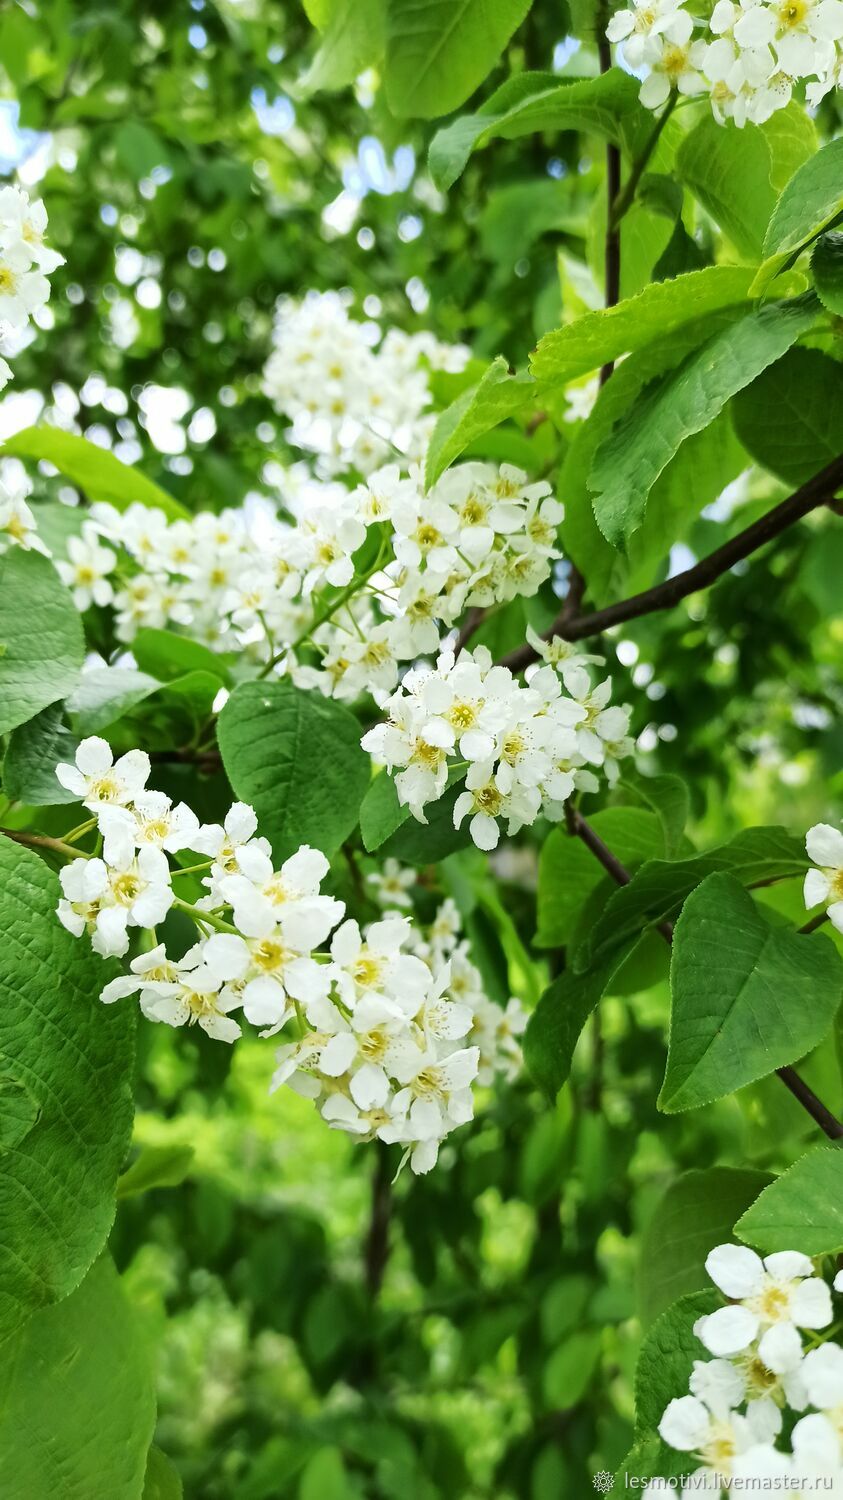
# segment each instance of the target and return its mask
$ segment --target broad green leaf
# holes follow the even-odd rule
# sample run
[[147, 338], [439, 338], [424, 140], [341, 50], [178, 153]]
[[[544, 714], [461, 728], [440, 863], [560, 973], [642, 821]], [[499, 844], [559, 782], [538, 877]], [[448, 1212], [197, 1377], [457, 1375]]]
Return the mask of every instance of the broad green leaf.
[[10, 1076], [0, 1075], [0, 1156], [20, 1144], [35, 1126], [40, 1116], [40, 1107], [37, 1100], [24, 1083]]
[[112, 1262], [106, 1256], [98, 1261], [78, 1288], [58, 1305], [39, 1310], [3, 1347], [4, 1358], [0, 1367], [0, 1491], [11, 1500], [94, 1500], [139, 1500], [155, 1418], [155, 1392], [147, 1351]]
[[429, 168], [435, 184], [444, 191], [451, 187], [463, 171], [473, 151], [483, 149], [497, 137], [512, 139], [533, 132], [575, 130], [597, 133], [633, 154], [647, 128], [648, 113], [638, 102], [638, 85], [618, 68], [598, 77], [564, 84], [554, 74], [522, 73], [508, 80], [472, 115], [460, 117], [437, 133], [429, 150]]
[[673, 1181], [655, 1206], [649, 1223], [642, 1237], [639, 1258], [639, 1300], [643, 1322], [648, 1325], [681, 1296], [708, 1289], [711, 1285], [703, 1263], [712, 1248], [731, 1239], [736, 1220], [771, 1180], [770, 1173], [754, 1170], [715, 1166], [690, 1170]]
[[611, 544], [622, 548], [643, 523], [650, 489], [687, 438], [709, 426], [731, 397], [748, 385], [814, 324], [818, 304], [812, 295], [785, 303], [772, 304], [750, 313], [714, 337], [673, 372], [648, 391], [599, 448], [589, 478], [598, 526]]
[[804, 875], [808, 862], [802, 842], [779, 827], [757, 827], [742, 831], [727, 843], [698, 855], [675, 861], [652, 860], [643, 865], [628, 885], [615, 891], [575, 961], [579, 972], [597, 963], [615, 947], [648, 926], [675, 920], [689, 894], [709, 875], [718, 871], [729, 871], [744, 885]]
[[816, 136], [801, 107], [794, 105], [781, 112], [781, 117], [760, 127], [750, 124], [739, 130], [734, 125], [720, 126], [709, 113], [686, 137], [676, 155], [677, 173], [745, 259], [755, 262], [760, 257], [764, 236], [779, 194], [787, 181], [816, 149]]
[[67, 694], [77, 681], [84, 656], [84, 640], [80, 617], [70, 595], [50, 562], [38, 552], [12, 547], [0, 557], [0, 734], [15, 728]]
[[733, 875], [711, 874], [687, 900], [675, 928], [671, 969], [671, 1020], [667, 1066], [658, 1106], [669, 1113], [704, 1105], [799, 1059], [821, 1041], [830, 1028], [843, 995], [843, 960], [824, 934], [801, 935], [788, 928], [772, 925]]
[[138, 1156], [118, 1179], [116, 1193], [118, 1199], [139, 1194], [153, 1188], [175, 1186], [182, 1183], [190, 1170], [195, 1153], [191, 1146], [155, 1146], [143, 1147]]
[[585, 1395], [600, 1361], [603, 1343], [602, 1330], [593, 1328], [579, 1328], [556, 1345], [543, 1368], [542, 1389], [546, 1410], [567, 1410], [578, 1405]]
[[153, 1445], [148, 1451], [143, 1492], [140, 1500], [182, 1500], [183, 1490], [181, 1479], [175, 1467], [161, 1449]]
[[837, 1253], [843, 1249], [843, 1154], [838, 1147], [819, 1146], [800, 1158], [764, 1190], [738, 1221], [736, 1229], [739, 1238], [766, 1254], [785, 1249], [795, 1248], [810, 1256]]
[[115, 1185], [131, 1136], [134, 1014], [131, 1006], [102, 1006], [97, 995], [115, 970], [91, 951], [88, 942], [69, 935], [54, 916], [60, 892], [58, 878], [36, 854], [0, 837], [0, 1073], [25, 1088], [39, 1107], [38, 1121], [17, 1148], [4, 1157], [0, 1185], [0, 1340], [39, 1308], [67, 1296], [77, 1286], [103, 1246], [114, 1216]]
[[360, 811], [360, 829], [364, 846], [369, 853], [377, 850], [411, 815], [408, 807], [399, 802], [394, 780], [386, 771], [382, 771], [372, 781], [362, 803]]
[[411, 816], [406, 817], [380, 847], [380, 853], [385, 857], [394, 857], [404, 863], [422, 865], [437, 863], [452, 853], [468, 847], [471, 843], [469, 828], [470, 816], [464, 819], [459, 829], [454, 828], [453, 815], [455, 802], [463, 790], [462, 782], [459, 778], [436, 802], [427, 806], [425, 810], [428, 822], [423, 824]]
[[331, 1445], [323, 1445], [306, 1463], [296, 1492], [297, 1500], [346, 1500], [350, 1494], [349, 1477], [340, 1449]]
[[83, 672], [76, 687], [66, 700], [66, 709], [72, 720], [75, 732], [80, 736], [97, 734], [112, 724], [125, 713], [160, 688], [161, 684], [145, 673], [128, 668], [102, 667]]
[[843, 232], [830, 232], [821, 236], [816, 242], [811, 259], [811, 264], [816, 290], [824, 306], [836, 316], [843, 316]]
[[624, 774], [622, 781], [623, 788], [632, 792], [654, 811], [662, 826], [665, 853], [670, 859], [681, 851], [685, 826], [690, 812], [690, 794], [686, 783], [679, 777], [671, 774], [651, 776], [636, 775], [630, 772]]
[[614, 965], [607, 963], [578, 975], [567, 969], [546, 989], [529, 1019], [523, 1041], [524, 1061], [532, 1080], [549, 1101], [553, 1100], [569, 1077], [573, 1054], [584, 1025], [602, 997], [613, 969], [619, 962], [619, 957]]
[[224, 767], [236, 796], [255, 807], [262, 834], [269, 838], [277, 861], [287, 857], [303, 844], [309, 844], [332, 856], [355, 827], [370, 778], [370, 761], [360, 745], [360, 724], [347, 708], [314, 692], [304, 692], [285, 681], [241, 683], [234, 691], [219, 716], [217, 734]]
[[832, 227], [843, 212], [843, 136], [828, 143], [803, 164], [787, 184], [769, 221], [763, 244], [764, 260], [753, 287], [753, 295], [759, 295], [779, 272], [823, 231]]
[[747, 268], [723, 265], [707, 267], [670, 280], [651, 284], [636, 295], [610, 308], [590, 312], [561, 328], [546, 334], [540, 341], [530, 361], [531, 373], [543, 384], [562, 385], [652, 341], [716, 309], [745, 302], [753, 272]]
[[324, 34], [318, 50], [309, 68], [297, 85], [297, 92], [307, 95], [322, 91], [334, 91], [349, 85], [368, 67], [380, 59], [385, 39], [386, 0], [329, 0], [320, 10], [319, 28]]
[[387, 44], [384, 77], [387, 99], [391, 112], [398, 117], [436, 118], [459, 107], [486, 77], [530, 8], [531, 0], [496, 0], [492, 7], [484, 0], [390, 0], [388, 9]]
[[439, 417], [430, 439], [425, 464], [425, 483], [428, 490], [471, 442], [518, 411], [535, 397], [536, 384], [528, 374], [510, 374], [504, 357], [498, 356], [485, 372], [478, 385], [462, 393]]
[[[581, 840], [571, 836], [561, 828], [554, 828], [543, 842], [539, 858], [539, 873], [536, 946], [542, 948], [564, 947], [573, 939], [580, 913], [591, 895], [605, 879], [605, 869]], [[598, 812], [590, 821], [592, 827], [627, 868], [637, 868], [643, 861], [658, 858], [665, 853], [663, 828], [654, 814], [641, 808], [617, 807]]]
[[657, 1435], [657, 1430], [667, 1404], [679, 1394], [686, 1394], [695, 1359], [706, 1358], [706, 1351], [693, 1330], [698, 1319], [715, 1311], [722, 1303], [718, 1294], [712, 1289], [681, 1297], [659, 1316], [646, 1335], [638, 1357], [635, 1375], [636, 1455], [629, 1458], [629, 1471], [643, 1480], [657, 1475], [672, 1477], [689, 1471], [688, 1455], [669, 1448]]
[[13, 801], [30, 806], [56, 805], [77, 801], [76, 795], [61, 786], [55, 775], [55, 768], [59, 761], [73, 762], [79, 739], [63, 724], [63, 705], [53, 704], [24, 724], [13, 730], [9, 738], [2, 770], [2, 784], [5, 795]]
[[132, 641], [132, 654], [140, 670], [165, 683], [194, 672], [202, 671], [217, 675], [224, 680], [228, 678], [232, 655], [215, 652], [200, 642], [168, 630], [146, 628], [139, 631]]
[[843, 452], [843, 372], [839, 363], [816, 349], [795, 346], [734, 398], [733, 419], [739, 438], [753, 459], [796, 488]]
[[189, 512], [171, 496], [137, 470], [124, 464], [110, 452], [78, 435], [48, 426], [35, 426], [23, 430], [5, 442], [0, 450], [3, 455], [49, 462], [84, 493], [90, 501], [108, 502], [121, 511], [134, 502], [162, 510], [170, 521], [189, 518]]

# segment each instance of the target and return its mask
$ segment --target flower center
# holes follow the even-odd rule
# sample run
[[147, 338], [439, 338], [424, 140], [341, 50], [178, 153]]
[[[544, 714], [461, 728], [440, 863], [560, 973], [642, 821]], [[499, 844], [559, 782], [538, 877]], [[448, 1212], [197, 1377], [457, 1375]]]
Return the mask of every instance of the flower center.
[[363, 949], [352, 967], [352, 976], [356, 983], [362, 987], [371, 988], [379, 982], [383, 969], [383, 961]]
[[112, 890], [118, 902], [127, 906], [131, 905], [143, 888], [143, 883], [138, 876], [128, 873], [118, 876], [112, 883]]
[[17, 279], [14, 272], [8, 266], [0, 265], [0, 293], [14, 293], [17, 283]]
[[490, 783], [485, 786], [476, 790], [474, 794], [475, 807], [481, 812], [489, 816], [494, 817], [498, 815], [502, 807], [503, 797], [494, 784]]
[[264, 939], [253, 949], [253, 961], [258, 968], [265, 972], [274, 972], [281, 968], [289, 955], [282, 943], [273, 939]]
[[466, 731], [472, 727], [476, 721], [479, 709], [479, 705], [463, 701], [453, 704], [447, 715], [447, 719], [454, 728], [460, 731]]
[[673, 81], [677, 79], [687, 70], [687, 48], [673, 44], [666, 47], [662, 59], [662, 69]]
[[429, 744], [423, 741], [419, 741], [416, 746], [412, 758], [428, 768], [437, 769], [441, 763], [445, 752], [440, 748]]
[[811, 8], [809, 0], [784, 0], [777, 8], [780, 24], [787, 29], [792, 29], [802, 24]]
[[119, 800], [121, 790], [118, 780], [107, 772], [102, 776], [93, 780], [88, 788], [88, 799], [108, 803]]

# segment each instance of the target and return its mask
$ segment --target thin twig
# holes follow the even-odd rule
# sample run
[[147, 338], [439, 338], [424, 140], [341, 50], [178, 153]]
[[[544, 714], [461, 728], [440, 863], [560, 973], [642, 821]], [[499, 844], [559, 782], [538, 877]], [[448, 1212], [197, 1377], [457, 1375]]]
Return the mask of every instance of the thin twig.
[[[787, 1065], [776, 1070], [778, 1076], [825, 1134], [832, 1140], [843, 1139], [843, 1125], [827, 1108], [791, 1065]], [[619, 885], [627, 885], [631, 879], [629, 873], [580, 813], [566, 806], [566, 820], [570, 831], [581, 839]], [[659, 924], [658, 929], [668, 942], [672, 943], [673, 931], [670, 923]], [[802, 931], [811, 930], [812, 924], [808, 923]]]
[[61, 840], [42, 835], [0, 827], [0, 834], [4, 835], [11, 840], [24, 846], [30, 846], [34, 848], [43, 848], [73, 859], [88, 857], [83, 852]]
[[[605, 608], [567, 620], [563, 610], [544, 635], [546, 639], [556, 634], [570, 641], [597, 634], [615, 625], [672, 607], [691, 594], [707, 587], [730, 569], [815, 509], [829, 503], [843, 483], [843, 455], [841, 455], [764, 516], [739, 533], [698, 563], [651, 588]], [[502, 658], [502, 663], [515, 672], [535, 660], [537, 652], [526, 643]]]

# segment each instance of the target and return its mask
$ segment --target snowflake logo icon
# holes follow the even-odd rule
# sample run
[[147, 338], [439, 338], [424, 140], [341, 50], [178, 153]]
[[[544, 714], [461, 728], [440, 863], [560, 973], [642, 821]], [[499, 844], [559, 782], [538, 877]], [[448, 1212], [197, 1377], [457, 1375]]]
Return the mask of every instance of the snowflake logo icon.
[[596, 1491], [601, 1494], [609, 1494], [613, 1486], [613, 1476], [609, 1471], [603, 1470], [593, 1474], [593, 1485]]

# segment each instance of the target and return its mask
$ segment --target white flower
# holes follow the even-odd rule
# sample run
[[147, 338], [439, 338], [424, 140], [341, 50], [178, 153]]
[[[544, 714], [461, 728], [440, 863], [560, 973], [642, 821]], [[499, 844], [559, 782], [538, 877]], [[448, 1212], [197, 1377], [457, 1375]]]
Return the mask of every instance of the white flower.
[[33, 270], [29, 251], [20, 239], [0, 246], [0, 324], [4, 323], [14, 330], [24, 329], [32, 314], [45, 305], [49, 297], [49, 284], [45, 276], [38, 270]]
[[64, 897], [58, 908], [58, 919], [76, 936], [88, 929], [94, 950], [102, 956], [122, 956], [128, 948], [128, 926], [152, 928], [164, 918], [172, 903], [173, 896], [167, 859], [160, 850], [148, 847], [122, 866], [109, 866], [99, 858], [74, 860], [59, 873]]
[[639, 96], [640, 101], [646, 108], [655, 109], [666, 103], [672, 90], [676, 89], [682, 95], [693, 95], [704, 91], [706, 86], [702, 71], [705, 62], [706, 44], [703, 40], [692, 41], [693, 22], [688, 12], [680, 12], [666, 35], [654, 35], [646, 43], [642, 59], [651, 69], [642, 84]]
[[116, 564], [116, 556], [111, 550], [100, 545], [96, 539], [96, 532], [91, 526], [85, 526], [80, 537], [69, 537], [67, 544], [68, 561], [60, 560], [55, 564], [63, 580], [72, 590], [75, 605], [80, 612], [87, 610], [91, 605], [106, 606], [112, 602], [114, 595], [112, 586], [108, 579]]
[[[562, 419], [567, 423], [583, 421], [589, 417], [599, 394], [600, 384], [598, 375], [586, 380], [570, 384], [565, 387], [565, 394], [567, 405]], [[620, 15], [629, 15], [629, 12], [616, 12], [609, 24], [609, 30]]]
[[128, 805], [144, 788], [151, 769], [148, 755], [139, 749], [130, 750], [114, 762], [111, 748], [103, 738], [92, 736], [83, 740], [76, 751], [75, 766], [62, 762], [56, 766], [56, 775], [61, 785], [83, 801], [84, 805], [95, 811], [103, 804]]
[[0, 552], [4, 551], [6, 544], [18, 546], [25, 550], [36, 550], [49, 557], [50, 552], [38, 534], [35, 517], [27, 501], [32, 488], [20, 461], [7, 459], [0, 462]]
[[31, 261], [43, 272], [48, 275], [64, 262], [64, 258], [44, 244], [44, 236], [47, 226], [47, 214], [43, 201], [30, 202], [28, 194], [16, 186], [10, 185], [0, 189], [0, 245], [18, 245], [27, 253]]
[[828, 903], [828, 917], [838, 930], [843, 932], [843, 832], [828, 824], [813, 825], [806, 837], [806, 846], [809, 857], [819, 868], [810, 870], [805, 877], [804, 886], [805, 906], [809, 909], [821, 903]]
[[200, 829], [199, 819], [184, 802], [173, 806], [169, 797], [160, 792], [145, 790], [135, 796], [131, 808], [106, 804], [98, 807], [98, 825], [104, 839], [104, 856], [107, 863], [120, 862], [124, 857], [122, 850], [127, 846], [132, 849], [149, 845], [171, 852], [193, 848]]
[[340, 996], [344, 1003], [352, 1009], [363, 999], [376, 995], [388, 997], [401, 1003], [397, 1015], [413, 1014], [430, 981], [430, 970], [418, 957], [400, 952], [409, 937], [409, 919], [394, 915], [370, 925], [362, 939], [358, 922], [349, 919], [339, 927], [332, 938], [331, 949]]
[[366, 881], [372, 888], [378, 904], [385, 910], [392, 908], [410, 909], [412, 905], [410, 891], [416, 886], [418, 879], [417, 871], [410, 867], [403, 867], [395, 858], [387, 857], [381, 869], [370, 872], [366, 877]]
[[276, 871], [268, 854], [251, 843], [237, 852], [238, 873], [221, 878], [217, 888], [233, 909], [235, 926], [248, 937], [263, 937], [269, 935], [277, 925], [281, 925], [286, 940], [302, 951], [316, 947], [325, 940], [344, 912], [342, 902], [320, 894], [319, 887], [328, 870], [328, 861], [322, 853], [304, 845]]
[[121, 975], [106, 984], [100, 994], [100, 999], [105, 1003], [112, 1003], [134, 993], [143, 993], [147, 986], [155, 981], [171, 983], [177, 979], [177, 965], [168, 959], [164, 944], [158, 944], [153, 948], [139, 955], [130, 962], [131, 975]]
[[728, 1481], [738, 1470], [741, 1455], [755, 1452], [759, 1445], [768, 1445], [781, 1429], [781, 1413], [770, 1399], [752, 1402], [743, 1416], [726, 1405], [728, 1383], [723, 1379], [721, 1389], [716, 1392], [717, 1406], [713, 1411], [706, 1402], [691, 1394], [672, 1400], [666, 1408], [658, 1429], [665, 1442], [679, 1451], [693, 1453], [702, 1460], [702, 1468], [690, 1476], [691, 1481], [682, 1491], [683, 1498], [707, 1489], [710, 1481], [712, 1493], [719, 1494], [721, 1480]]
[[301, 1001], [307, 1010], [327, 996], [331, 976], [329, 970], [315, 961], [306, 946], [296, 947], [279, 927], [260, 936], [246, 939], [234, 934], [215, 933], [206, 942], [207, 961], [211, 963], [235, 1003], [242, 1004], [244, 1013], [253, 1024], [276, 1030], [286, 1022], [295, 1007], [289, 1001]]
[[717, 1356], [729, 1356], [742, 1352], [758, 1339], [758, 1354], [774, 1372], [789, 1357], [786, 1343], [783, 1357], [781, 1347], [782, 1332], [788, 1328], [822, 1328], [832, 1321], [830, 1292], [825, 1282], [813, 1275], [813, 1264], [809, 1258], [797, 1252], [777, 1252], [762, 1259], [747, 1246], [720, 1245], [707, 1256], [706, 1268], [713, 1281], [734, 1302], [697, 1321], [695, 1332], [708, 1349]]
[[223, 989], [223, 977], [207, 955], [207, 944], [198, 943], [180, 960], [173, 979], [147, 981], [141, 992], [141, 1008], [148, 1019], [175, 1027], [198, 1024], [211, 1038], [231, 1043], [241, 1035], [241, 1028], [227, 1013], [241, 1004], [239, 996]]

